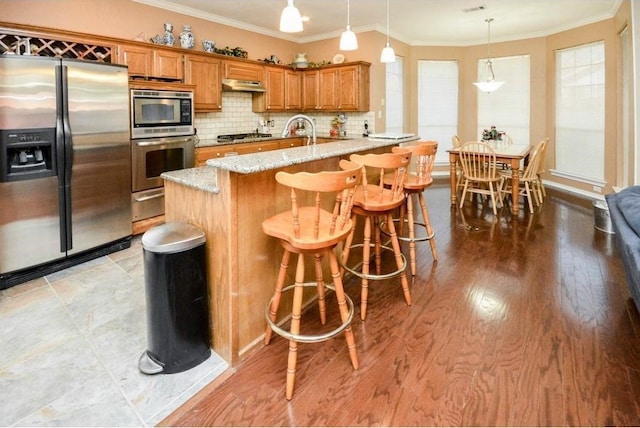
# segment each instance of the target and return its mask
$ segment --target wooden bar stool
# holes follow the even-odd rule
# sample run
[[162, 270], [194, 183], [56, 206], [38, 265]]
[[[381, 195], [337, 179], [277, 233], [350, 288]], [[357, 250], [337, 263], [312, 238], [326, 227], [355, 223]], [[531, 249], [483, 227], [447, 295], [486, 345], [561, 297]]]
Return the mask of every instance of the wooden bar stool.
[[[438, 259], [436, 246], [434, 238], [435, 234], [431, 226], [423, 192], [433, 183], [432, 174], [438, 143], [434, 141], [424, 141], [412, 146], [391, 148], [393, 152], [409, 149], [412, 153], [412, 162], [414, 166], [407, 175], [404, 185], [405, 203], [401, 205], [399, 218], [393, 220], [398, 223], [398, 240], [409, 243], [411, 272], [414, 277], [416, 273], [416, 242], [429, 241], [432, 254], [434, 260]], [[418, 201], [422, 215], [422, 223], [414, 221], [414, 211], [413, 213], [414, 197]], [[415, 226], [423, 227], [427, 234], [420, 236], [416, 236]], [[387, 174], [385, 178], [385, 186], [391, 186], [393, 179], [393, 175]], [[388, 229], [385, 222], [381, 227], [382, 232], [389, 235]], [[404, 224], [408, 223], [408, 236], [404, 236]]]
[[[328, 340], [344, 331], [352, 365], [356, 370], [359, 365], [351, 323], [354, 312], [353, 302], [344, 292], [338, 260], [334, 248], [347, 237], [352, 228], [351, 213], [354, 195], [361, 179], [362, 165], [342, 159], [339, 164], [343, 171], [328, 171], [316, 173], [301, 172], [293, 174], [281, 171], [276, 174], [275, 180], [291, 189], [291, 210], [276, 215], [262, 222], [263, 231], [268, 235], [279, 239], [284, 251], [273, 296], [267, 306], [265, 313], [267, 322], [265, 344], [269, 344], [273, 331], [290, 341], [286, 382], [286, 398], [290, 400], [293, 394], [295, 379], [298, 343], [313, 343]], [[325, 334], [311, 335], [300, 334], [304, 287], [317, 287], [321, 324], [326, 323], [325, 289], [334, 290], [342, 324]], [[276, 317], [283, 292], [294, 289], [290, 328], [288, 332], [276, 324]], [[290, 256], [293, 252], [298, 255], [294, 284], [284, 287]], [[315, 270], [315, 282], [305, 282], [304, 255], [313, 255]], [[322, 257], [328, 255], [333, 285], [323, 283]], [[324, 206], [331, 206], [327, 211]]]
[[[394, 153], [374, 154], [354, 154], [350, 156], [351, 160], [363, 165], [362, 186], [358, 188], [355, 196], [352, 216], [353, 222], [353, 228], [345, 243], [341, 258], [342, 272], [347, 271], [361, 278], [361, 319], [365, 321], [368, 301], [368, 286], [370, 280], [379, 280], [400, 276], [401, 285], [407, 305], [412, 305], [412, 300], [405, 271], [407, 263], [405, 258], [401, 251], [392, 216], [393, 212], [404, 203], [404, 184], [411, 159], [411, 150], [403, 149]], [[381, 250], [393, 251], [397, 269], [392, 272], [382, 274], [381, 269]], [[351, 248], [362, 247], [362, 258], [361, 269], [348, 266], [349, 256]], [[353, 244], [357, 216], [365, 217], [363, 244]], [[392, 248], [384, 246], [381, 241], [380, 220], [381, 216], [388, 224], [389, 234]], [[374, 253], [376, 272], [372, 273], [370, 269], [371, 248], [374, 247]], [[386, 173], [392, 177], [389, 187], [384, 186], [384, 179]], [[373, 178], [375, 173], [375, 180], [377, 184], [370, 184], [367, 179], [367, 174]], [[372, 233], [375, 241], [371, 243]]]

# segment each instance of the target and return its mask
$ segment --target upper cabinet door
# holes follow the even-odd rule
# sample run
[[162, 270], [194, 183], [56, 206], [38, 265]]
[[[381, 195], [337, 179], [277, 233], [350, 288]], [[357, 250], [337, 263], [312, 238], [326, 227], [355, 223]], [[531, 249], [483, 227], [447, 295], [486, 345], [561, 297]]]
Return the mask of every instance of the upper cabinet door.
[[303, 73], [292, 70], [285, 70], [285, 110], [302, 110], [302, 89]]
[[118, 45], [118, 64], [128, 65], [128, 72], [130, 76], [137, 77], [135, 76], [147, 77], [151, 76], [152, 66], [152, 51], [148, 48], [132, 45]]
[[328, 68], [319, 70], [319, 90], [318, 109], [322, 110], [331, 111], [339, 110], [338, 103], [338, 69], [334, 68]]
[[265, 85], [266, 89], [265, 98], [265, 109], [269, 111], [285, 111], [285, 70], [280, 68], [270, 67], [265, 67]]
[[195, 110], [204, 112], [209, 111], [218, 111], [222, 109], [221, 94], [221, 60], [216, 58], [199, 55], [187, 55], [185, 59], [185, 83], [195, 85], [194, 94], [194, 98]]
[[153, 77], [164, 78], [169, 79], [182, 80], [184, 76], [184, 70], [183, 57], [182, 53], [177, 52], [170, 50], [158, 49], [154, 49], [153, 55], [154, 61]]
[[302, 109], [307, 111], [318, 110], [319, 108], [319, 70], [306, 70], [303, 72], [302, 95]]

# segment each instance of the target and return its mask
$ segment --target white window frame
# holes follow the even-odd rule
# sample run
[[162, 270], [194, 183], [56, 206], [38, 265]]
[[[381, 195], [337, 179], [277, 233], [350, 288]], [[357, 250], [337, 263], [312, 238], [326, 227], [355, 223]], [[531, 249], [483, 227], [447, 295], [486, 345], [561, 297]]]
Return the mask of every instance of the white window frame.
[[385, 132], [399, 134], [404, 133], [404, 59], [397, 56], [395, 62], [386, 64], [386, 69], [385, 110], [386, 119], [385, 124]]
[[556, 94], [555, 105], [555, 168], [550, 172], [554, 175], [601, 187], [606, 186], [604, 157], [605, 151], [605, 46], [603, 40], [555, 51], [556, 70], [555, 89]]
[[436, 155], [435, 164], [440, 165], [449, 164], [449, 157], [446, 151], [452, 147], [451, 139], [454, 135], [458, 135], [458, 114], [459, 64], [457, 60], [418, 60], [418, 134], [422, 140], [434, 140], [438, 142], [438, 150]]
[[[514, 142], [520, 144], [530, 144], [530, 55], [515, 56], [492, 58], [492, 62], [496, 80], [505, 82], [502, 86], [494, 92], [486, 93], [478, 90], [477, 107], [477, 137], [480, 141], [484, 129], [490, 130], [491, 126], [496, 126], [497, 131], [502, 131], [509, 135]], [[484, 71], [486, 64], [486, 59], [479, 59], [477, 75], [479, 79]]]

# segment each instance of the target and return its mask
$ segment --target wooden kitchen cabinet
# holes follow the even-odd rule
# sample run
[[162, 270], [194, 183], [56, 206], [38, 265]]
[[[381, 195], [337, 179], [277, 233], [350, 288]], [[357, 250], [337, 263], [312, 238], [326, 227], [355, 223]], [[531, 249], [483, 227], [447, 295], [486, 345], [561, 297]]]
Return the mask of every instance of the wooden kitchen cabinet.
[[287, 69], [284, 74], [285, 76], [285, 110], [300, 110], [302, 107], [302, 84], [303, 74], [297, 71]]
[[307, 70], [303, 72], [302, 91], [302, 109], [306, 111], [315, 110], [319, 109], [319, 70]]
[[265, 82], [266, 92], [261, 94], [255, 94], [253, 98], [253, 112], [260, 112], [271, 111], [275, 112], [280, 111], [301, 110], [302, 106], [301, 92], [302, 78], [302, 73], [282, 67], [271, 67], [267, 66], [265, 69]]
[[306, 111], [333, 111], [338, 110], [338, 73], [336, 68], [323, 68], [316, 70], [307, 70], [303, 72], [303, 92], [302, 109]]
[[[213, 146], [199, 147], [195, 148], [195, 167], [206, 165], [206, 160], [225, 156], [228, 153], [235, 153], [239, 155], [281, 149], [303, 146], [306, 142], [306, 137], [286, 138], [252, 142], [245, 143], [223, 144]], [[318, 138], [318, 142], [327, 142], [336, 140]]]
[[240, 60], [224, 60], [223, 65], [224, 69], [223, 78], [255, 81], [263, 81], [264, 66], [247, 62], [243, 62]]
[[118, 45], [118, 63], [124, 65], [128, 65], [128, 74], [132, 77], [148, 77], [152, 75], [152, 63], [153, 61], [152, 50], [148, 48], [135, 45]]
[[195, 112], [219, 111], [222, 109], [221, 92], [221, 60], [217, 58], [202, 56], [204, 55], [187, 55], [185, 59], [185, 83], [195, 85], [194, 96]]
[[337, 82], [339, 90], [337, 108], [342, 111], [369, 111], [370, 102], [369, 99], [369, 65], [361, 64], [355, 64], [338, 68]]
[[264, 141], [249, 143], [244, 143], [236, 144], [236, 151], [239, 155], [253, 153], [264, 152], [279, 149], [279, 145], [278, 141], [269, 140], [271, 141]]
[[305, 70], [303, 74], [302, 95], [302, 110], [309, 111], [369, 111], [370, 104], [369, 97], [369, 70], [370, 64], [362, 62], [345, 65], [325, 67], [316, 70]]
[[140, 77], [147, 78], [151, 77], [172, 80], [182, 80], [184, 75], [183, 70], [183, 57], [182, 53], [168, 49], [155, 48], [151, 48], [135, 45], [130, 45], [122, 44], [118, 46], [118, 64], [128, 65], [128, 72], [131, 77]]
[[285, 69], [276, 67], [265, 67], [264, 73], [265, 79], [265, 85], [266, 91], [263, 93], [253, 95], [253, 112], [278, 111], [285, 111]]
[[168, 79], [183, 80], [184, 76], [184, 57], [182, 53], [167, 49], [153, 49], [153, 69], [152, 76], [158, 78]]
[[306, 137], [302, 138], [289, 138], [281, 140], [279, 140], [279, 147], [280, 149], [296, 147], [300, 147], [304, 145], [306, 141]]
[[338, 70], [334, 68], [328, 68], [319, 70], [318, 104], [319, 110], [330, 111], [339, 110], [338, 106], [339, 102], [338, 97]]
[[195, 167], [206, 166], [206, 160], [220, 157], [224, 157], [226, 153], [233, 153], [236, 149], [235, 144], [231, 144], [227, 145], [221, 145], [201, 147], [197, 147], [195, 150]]

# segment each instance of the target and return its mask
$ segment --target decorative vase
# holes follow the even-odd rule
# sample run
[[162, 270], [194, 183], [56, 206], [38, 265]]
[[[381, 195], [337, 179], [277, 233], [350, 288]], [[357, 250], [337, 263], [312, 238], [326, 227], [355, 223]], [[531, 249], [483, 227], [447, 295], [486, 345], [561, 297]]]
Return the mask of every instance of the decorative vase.
[[173, 25], [170, 23], [165, 23], [164, 26], [165, 31], [163, 39], [164, 44], [168, 46], [173, 46], [175, 41], [175, 37], [172, 32], [173, 30]]
[[181, 32], [179, 37], [181, 46], [183, 49], [192, 49], [194, 46], [195, 39], [193, 34], [191, 31], [191, 26], [189, 25], [184, 25], [183, 27], [183, 31]]
[[294, 61], [296, 68], [307, 68], [308, 66], [307, 54], [305, 53], [298, 53]]

